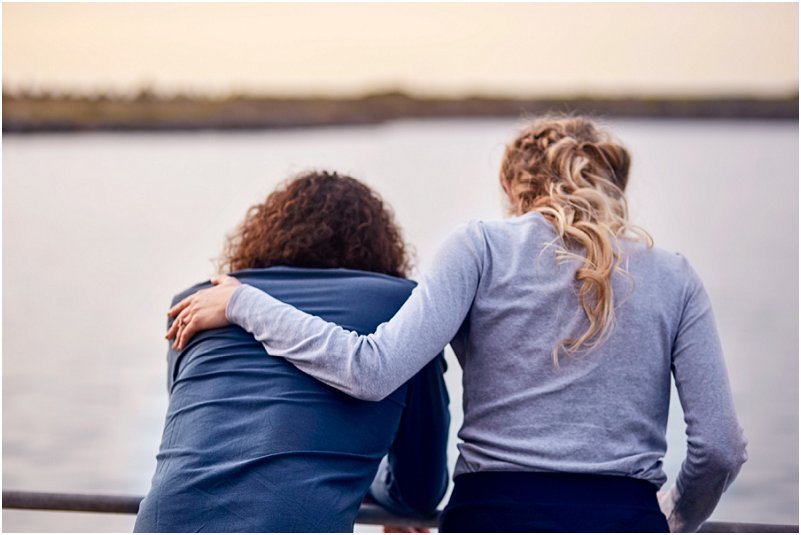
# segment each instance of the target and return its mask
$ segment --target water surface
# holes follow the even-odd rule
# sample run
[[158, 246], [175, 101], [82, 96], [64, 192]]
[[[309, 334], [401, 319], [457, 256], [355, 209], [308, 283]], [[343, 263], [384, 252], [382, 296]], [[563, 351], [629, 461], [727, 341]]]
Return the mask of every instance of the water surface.
[[[164, 315], [172, 294], [211, 275], [225, 235], [241, 220], [247, 206], [259, 201], [285, 177], [310, 168], [336, 169], [366, 181], [390, 202], [409, 242], [416, 246], [418, 266], [424, 270], [439, 242], [457, 225], [472, 218], [498, 218], [504, 215], [496, 176], [504, 141], [514, 134], [517, 122], [505, 120], [403, 121], [380, 126], [241, 133], [105, 134], [5, 136], [3, 146], [3, 489], [145, 494], [153, 471], [166, 404]], [[798, 123], [670, 121], [612, 121], [613, 128], [634, 153], [630, 192], [633, 219], [651, 232], [659, 246], [684, 253], [702, 276], [715, 308], [738, 411], [749, 440], [750, 459], [713, 518], [749, 522], [798, 523]], [[4, 511], [6, 531], [123, 531], [132, 529], [133, 516]], [[674, 478], [685, 450], [680, 407], [674, 402], [671, 413], [665, 471]], [[449, 354], [453, 420], [450, 463], [456, 462], [455, 433], [461, 420], [459, 367]]]

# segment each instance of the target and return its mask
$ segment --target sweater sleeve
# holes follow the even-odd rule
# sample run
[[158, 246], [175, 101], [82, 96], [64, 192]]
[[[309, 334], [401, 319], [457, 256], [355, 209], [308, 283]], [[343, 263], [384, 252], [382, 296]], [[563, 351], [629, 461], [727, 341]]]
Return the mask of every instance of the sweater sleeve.
[[242, 285], [233, 293], [226, 312], [228, 319], [254, 335], [271, 355], [282, 356], [300, 369], [321, 381], [354, 397], [366, 400], [381, 400], [403, 384], [437, 355], [454, 337], [468, 312], [477, 289], [483, 256], [483, 239], [478, 223], [472, 223], [459, 229], [447, 239], [436, 255], [432, 268], [423, 277], [406, 302], [389, 322], [381, 324], [373, 334], [362, 336], [300, 311], [248, 285]]
[[672, 531], [695, 531], [712, 513], [722, 494], [735, 478], [747, 458], [745, 438], [736, 416], [723, 355], [709, 299], [698, 276], [687, 264], [690, 274], [687, 295], [672, 353], [672, 369], [686, 424], [687, 454], [674, 485], [661, 502]]

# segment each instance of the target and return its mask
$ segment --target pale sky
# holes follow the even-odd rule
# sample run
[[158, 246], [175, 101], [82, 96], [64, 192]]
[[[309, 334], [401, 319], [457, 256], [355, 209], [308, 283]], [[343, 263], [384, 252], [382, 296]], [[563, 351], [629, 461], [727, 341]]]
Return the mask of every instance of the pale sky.
[[642, 95], [732, 95], [783, 96], [798, 90], [798, 4], [791, 4], [212, 4], [3, 4], [3, 82], [5, 88], [34, 87], [85, 91], [110, 90], [132, 91], [147, 84], [161, 91], [227, 92], [236, 90], [286, 94], [344, 95], [396, 88], [423, 94], [458, 95], [477, 93], [520, 96], [561, 96], [581, 94], [609, 96]]

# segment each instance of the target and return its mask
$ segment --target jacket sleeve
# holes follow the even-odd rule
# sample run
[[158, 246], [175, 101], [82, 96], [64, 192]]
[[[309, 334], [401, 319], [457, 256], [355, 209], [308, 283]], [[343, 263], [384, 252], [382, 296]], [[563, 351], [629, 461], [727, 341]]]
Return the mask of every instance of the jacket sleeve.
[[689, 275], [685, 301], [672, 352], [672, 369], [686, 424], [687, 454], [673, 487], [661, 500], [671, 531], [695, 531], [710, 516], [724, 491], [732, 483], [746, 459], [746, 441], [736, 416], [723, 355], [709, 299], [698, 276], [687, 264]]
[[248, 285], [239, 286], [229, 301], [226, 313], [228, 319], [254, 335], [271, 355], [284, 357], [298, 368], [321, 381], [356, 398], [375, 401], [381, 400], [407, 381], [439, 354], [457, 333], [471, 306], [477, 290], [483, 257], [483, 240], [478, 223], [463, 227], [448, 238], [435, 257], [433, 267], [422, 278], [408, 299], [391, 320], [380, 325], [374, 334], [363, 336], [300, 311]]
[[369, 493], [376, 502], [398, 515], [416, 517], [426, 517], [434, 512], [448, 487], [447, 450], [450, 416], [448, 407], [449, 399], [443, 376], [446, 366], [441, 354], [410, 380], [407, 388], [407, 404], [401, 419], [399, 429], [387, 456], [383, 459]]

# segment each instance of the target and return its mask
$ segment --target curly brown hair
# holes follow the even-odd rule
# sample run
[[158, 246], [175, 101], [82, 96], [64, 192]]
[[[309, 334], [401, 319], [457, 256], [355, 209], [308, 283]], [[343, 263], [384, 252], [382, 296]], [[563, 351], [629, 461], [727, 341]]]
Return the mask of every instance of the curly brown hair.
[[410, 268], [410, 261], [399, 227], [395, 224], [392, 211], [384, 203], [378, 194], [356, 179], [333, 172], [322, 171], [307, 173], [285, 182], [269, 195], [264, 202], [250, 207], [244, 220], [235, 232], [228, 236], [220, 262], [220, 271], [234, 271], [250, 268], [262, 268], [280, 265], [315, 268], [347, 268], [381, 273], [405, 278]]

